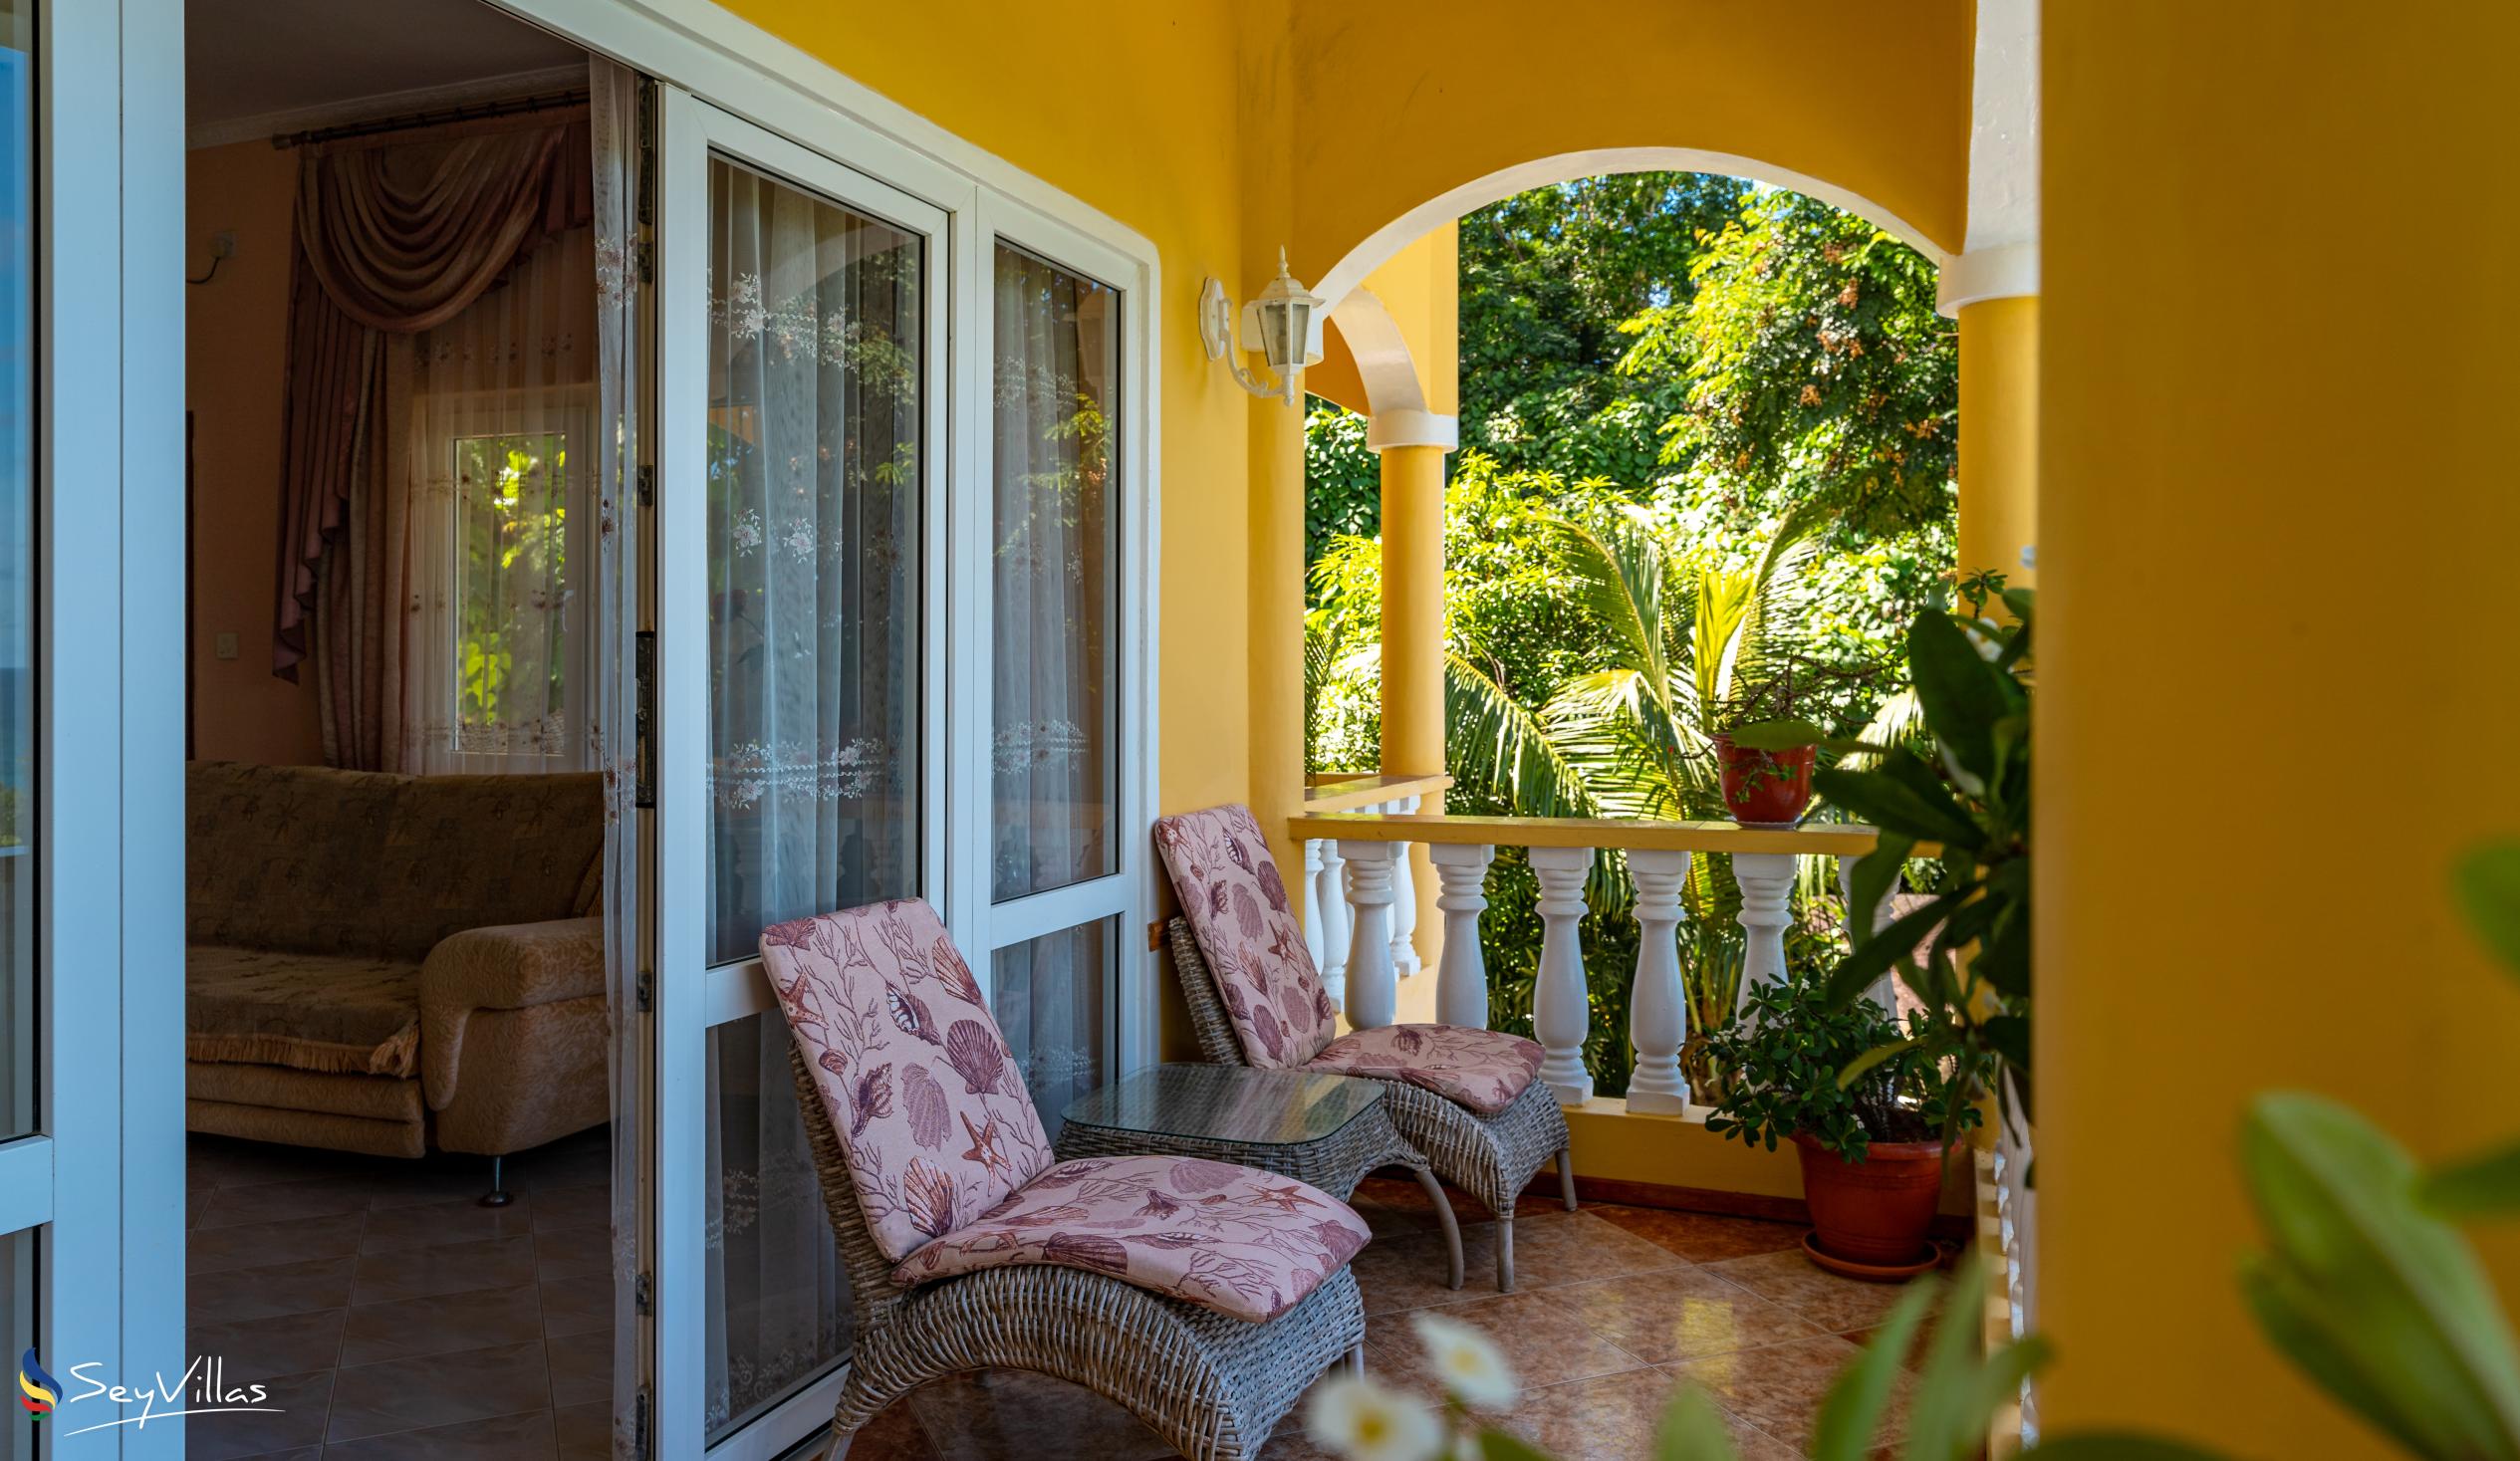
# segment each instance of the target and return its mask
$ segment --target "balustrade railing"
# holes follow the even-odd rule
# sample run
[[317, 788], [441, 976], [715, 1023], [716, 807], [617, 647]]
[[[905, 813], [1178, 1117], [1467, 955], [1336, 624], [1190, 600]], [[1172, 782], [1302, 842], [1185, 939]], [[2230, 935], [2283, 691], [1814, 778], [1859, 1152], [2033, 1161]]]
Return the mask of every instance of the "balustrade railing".
[[[1679, 1058], [1690, 1033], [1676, 940], [1691, 852], [1726, 852], [1741, 893], [1738, 920], [1746, 936], [1741, 994], [1785, 976], [1789, 906], [1802, 856], [1837, 857], [1843, 886], [1876, 840], [1871, 827], [1820, 824], [1792, 830], [1746, 828], [1731, 823], [1466, 817], [1415, 812], [1444, 779], [1377, 777], [1317, 785], [1289, 830], [1303, 845], [1312, 897], [1306, 916], [1306, 936], [1353, 1028], [1394, 1024], [1400, 979], [1419, 968], [1407, 849], [1423, 844], [1438, 881], [1442, 933], [1435, 972], [1434, 1008], [1441, 1023], [1486, 1027], [1489, 987], [1477, 928], [1497, 848], [1521, 847], [1538, 884], [1543, 935], [1533, 999], [1534, 1032], [1545, 1053], [1541, 1076], [1565, 1104], [1580, 1105], [1595, 1094], [1584, 1053], [1591, 1031], [1588, 968], [1578, 929], [1588, 910], [1586, 887], [1598, 851], [1615, 848], [1626, 853], [1641, 935], [1631, 989], [1629, 1042], [1636, 1056], [1626, 1098], [1630, 1110], [1679, 1114], [1691, 1099]], [[1849, 908], [1850, 934], [1878, 927], [1888, 900], [1872, 909]], [[1887, 978], [1872, 991], [1887, 1007], [1890, 994]]]

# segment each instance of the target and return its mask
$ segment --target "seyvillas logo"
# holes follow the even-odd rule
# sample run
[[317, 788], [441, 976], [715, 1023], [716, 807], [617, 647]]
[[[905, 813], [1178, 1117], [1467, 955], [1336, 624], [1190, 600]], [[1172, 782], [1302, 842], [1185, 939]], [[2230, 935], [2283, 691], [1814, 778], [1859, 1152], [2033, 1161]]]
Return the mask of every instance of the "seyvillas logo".
[[60, 1398], [60, 1383], [40, 1364], [35, 1350], [31, 1347], [23, 1354], [18, 1378], [22, 1406], [39, 1419], [53, 1411]]
[[[96, 1412], [73, 1415], [62, 1408], [98, 1398], [107, 1399], [112, 1417], [60, 1431], [61, 1439], [120, 1426], [145, 1427], [152, 1419], [242, 1412], [278, 1413], [282, 1408], [268, 1403], [268, 1387], [258, 1383], [234, 1384], [228, 1380], [224, 1358], [200, 1355], [171, 1381], [161, 1370], [149, 1386], [129, 1387], [99, 1378], [102, 1362], [91, 1361], [69, 1366], [70, 1377], [82, 1388], [67, 1394], [61, 1382], [42, 1367], [32, 1347], [22, 1357], [18, 1379], [22, 1407], [39, 1418], [51, 1413], [62, 1424]], [[113, 1413], [137, 1406], [136, 1414]]]

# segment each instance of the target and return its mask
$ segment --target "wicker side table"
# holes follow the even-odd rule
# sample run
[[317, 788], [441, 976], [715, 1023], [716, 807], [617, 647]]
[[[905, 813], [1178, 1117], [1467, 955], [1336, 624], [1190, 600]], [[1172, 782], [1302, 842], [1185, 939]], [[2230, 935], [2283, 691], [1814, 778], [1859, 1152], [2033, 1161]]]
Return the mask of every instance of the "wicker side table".
[[1409, 1169], [1427, 1192], [1447, 1243], [1449, 1287], [1461, 1289], [1464, 1277], [1462, 1247], [1456, 1216], [1424, 1156], [1398, 1136], [1383, 1098], [1384, 1083], [1310, 1072], [1196, 1064], [1155, 1066], [1079, 1098], [1066, 1109], [1055, 1149], [1062, 1159], [1153, 1153], [1205, 1157], [1295, 1177], [1345, 1201], [1369, 1173], [1389, 1165]]

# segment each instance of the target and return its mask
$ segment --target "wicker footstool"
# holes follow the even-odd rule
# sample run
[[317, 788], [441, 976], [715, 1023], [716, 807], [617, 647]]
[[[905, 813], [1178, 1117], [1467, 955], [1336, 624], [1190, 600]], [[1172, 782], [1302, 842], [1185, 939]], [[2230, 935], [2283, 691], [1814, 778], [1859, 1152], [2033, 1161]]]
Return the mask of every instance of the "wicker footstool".
[[1202, 1157], [1266, 1170], [1301, 1180], [1345, 1201], [1367, 1174], [1385, 1167], [1405, 1167], [1426, 1190], [1446, 1240], [1449, 1288], [1463, 1287], [1464, 1263], [1459, 1229], [1447, 1198], [1424, 1156], [1398, 1135], [1386, 1100], [1386, 1083], [1316, 1073], [1205, 1064], [1169, 1064], [1150, 1068], [1075, 1100], [1066, 1110], [1055, 1148], [1061, 1160], [1150, 1153]]

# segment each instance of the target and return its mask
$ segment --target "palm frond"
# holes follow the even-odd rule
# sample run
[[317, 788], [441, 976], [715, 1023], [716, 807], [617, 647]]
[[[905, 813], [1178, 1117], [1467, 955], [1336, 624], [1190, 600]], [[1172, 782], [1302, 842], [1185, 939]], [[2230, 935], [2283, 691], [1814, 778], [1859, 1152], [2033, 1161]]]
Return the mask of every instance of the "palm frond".
[[1482, 666], [1456, 651], [1446, 651], [1447, 741], [1451, 772], [1466, 791], [1485, 794], [1510, 809], [1511, 815], [1534, 817], [1594, 817], [1604, 815], [1576, 767], [1553, 741], [1548, 727], [1533, 712], [1515, 700]]
[[1640, 671], [1648, 688], [1658, 695], [1670, 677], [1663, 630], [1664, 565], [1661, 550], [1650, 530], [1640, 522], [1625, 516], [1602, 530], [1560, 516], [1550, 520], [1559, 567], [1571, 579], [1575, 601], [1611, 633], [1616, 645], [1614, 662]]

